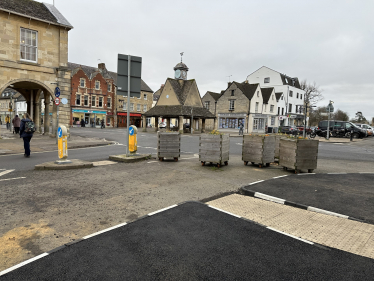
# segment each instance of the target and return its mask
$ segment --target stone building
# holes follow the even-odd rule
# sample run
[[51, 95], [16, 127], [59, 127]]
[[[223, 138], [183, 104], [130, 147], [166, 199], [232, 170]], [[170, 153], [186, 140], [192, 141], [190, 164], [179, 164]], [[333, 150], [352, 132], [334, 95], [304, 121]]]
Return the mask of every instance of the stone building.
[[[41, 132], [41, 96], [45, 95], [45, 109], [49, 111], [49, 105], [54, 99], [54, 90], [57, 85], [61, 91], [60, 98], [65, 98], [70, 102], [70, 71], [67, 66], [68, 52], [68, 33], [73, 27], [53, 5], [29, 0], [1, 0], [0, 5], [0, 33], [1, 37], [0, 44], [0, 94], [7, 88], [11, 87], [23, 95], [27, 104], [27, 110], [35, 122], [37, 130]], [[59, 123], [68, 126], [70, 119], [70, 103], [59, 105]], [[57, 106], [53, 105], [53, 112], [52, 131], [54, 135], [57, 130]], [[44, 122], [44, 131], [49, 131], [49, 122]], [[49, 119], [49, 112], [45, 116]]]
[[81, 120], [84, 120], [86, 126], [100, 126], [103, 119], [106, 126], [114, 126], [115, 92], [114, 80], [107, 70], [104, 63], [100, 63], [97, 68], [77, 64], [68, 62], [68, 65], [71, 70], [71, 114], [70, 125], [81, 125]]
[[[222, 93], [216, 93], [208, 91], [207, 92], [202, 98], [203, 106], [216, 116], [217, 112], [216, 113], [217, 102], [220, 97]], [[219, 127], [213, 122], [217, 121], [217, 119], [215, 120], [210, 119], [206, 121], [206, 129], [209, 130], [213, 130], [214, 127]]]
[[205, 121], [208, 119], [215, 119], [215, 116], [210, 111], [203, 107], [203, 105], [195, 79], [187, 80], [188, 67], [181, 61], [174, 67], [175, 75], [175, 79], [167, 78], [161, 91], [160, 96], [155, 106], [145, 113], [144, 114], [143, 120], [153, 117], [156, 118], [155, 125], [155, 129], [158, 130], [158, 121], [160, 118], [166, 120], [166, 129], [170, 130], [171, 119], [175, 119], [176, 121], [174, 125], [182, 133], [184, 128], [183, 126], [185, 118], [190, 120], [190, 126], [194, 131], [203, 132], [205, 131]]

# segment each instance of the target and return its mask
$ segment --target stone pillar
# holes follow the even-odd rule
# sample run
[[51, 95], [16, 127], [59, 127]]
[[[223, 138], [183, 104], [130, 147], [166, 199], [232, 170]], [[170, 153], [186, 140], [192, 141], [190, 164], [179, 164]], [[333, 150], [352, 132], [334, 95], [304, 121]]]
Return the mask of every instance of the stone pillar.
[[34, 91], [32, 90], [30, 90], [30, 117], [33, 121], [34, 117]]
[[183, 132], [183, 116], [179, 116], [179, 122], [178, 120], [179, 130], [181, 132]]
[[146, 117], [144, 114], [142, 117], [142, 125], [143, 131], [145, 131], [146, 133], [147, 129]]
[[218, 129], [218, 119], [217, 116], [214, 120], [214, 122], [213, 129], [216, 130]]
[[158, 117], [155, 117], [155, 129], [156, 133], [158, 130], [158, 126], [159, 122], [158, 121]]
[[36, 129], [36, 131], [41, 132], [41, 124], [39, 123], [41, 123], [40, 119], [41, 121], [40, 115], [41, 117], [40, 105], [40, 101], [38, 101], [35, 105], [35, 116], [34, 121]]
[[56, 137], [57, 129], [57, 107], [55, 103], [53, 103], [52, 120], [52, 133], [51, 137]]
[[202, 120], [200, 117], [198, 120], [198, 129], [201, 133], [202, 131]]
[[45, 107], [44, 112], [44, 118], [43, 122], [44, 126], [44, 135], [48, 135], [49, 134], [50, 118], [49, 114], [50, 98], [48, 94], [46, 94], [44, 100]]
[[201, 132], [204, 133], [205, 133], [205, 129], [206, 119], [202, 119], [202, 123]]
[[170, 130], [170, 118], [166, 118], [166, 129], [169, 130]]

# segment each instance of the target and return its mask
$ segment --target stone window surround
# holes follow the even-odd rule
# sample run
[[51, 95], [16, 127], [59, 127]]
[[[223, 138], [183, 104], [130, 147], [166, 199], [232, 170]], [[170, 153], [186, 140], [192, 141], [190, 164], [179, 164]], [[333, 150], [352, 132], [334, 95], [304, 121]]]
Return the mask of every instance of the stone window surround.
[[108, 92], [111, 92], [112, 90], [112, 85], [109, 81], [108, 83]]
[[143, 111], [146, 112], [147, 110], [147, 105], [145, 103], [143, 106]]
[[107, 97], [107, 107], [111, 107], [111, 97]]
[[[37, 63], [38, 61], [38, 31], [20, 27], [20, 61], [24, 62]], [[27, 31], [31, 31], [31, 36], [34, 32], [36, 39], [35, 46], [21, 42], [22, 38], [22, 31], [23, 29], [26, 34]], [[29, 48], [34, 48], [35, 50], [35, 60], [31, 60], [23, 58], [22, 57], [22, 51], [21, 53], [22, 47]], [[26, 52], [26, 49], [25, 50]]]
[[92, 95], [91, 100], [91, 105], [92, 107], [96, 107], [96, 96], [94, 95]]
[[235, 100], [229, 100], [229, 111], [231, 111], [235, 110]]
[[95, 80], [95, 90], [100, 90], [100, 81], [99, 80]]
[[141, 110], [141, 105], [139, 104], [137, 104], [137, 111], [140, 112]]
[[210, 105], [210, 101], [205, 101], [205, 105], [204, 103], [205, 106], [204, 107], [209, 110]]
[[[84, 94], [83, 97], [84, 97], [83, 100], [84, 104], [83, 102], [83, 106], [88, 107], [90, 106], [89, 101], [89, 95]], [[86, 103], [87, 100], [87, 105]]]
[[[82, 95], [78, 93], [76, 94], [75, 103], [76, 106], [81, 106], [81, 99]], [[79, 100], [79, 104], [78, 105], [78, 100]], [[79, 99], [78, 98], [79, 96]]]
[[[86, 88], [86, 79], [84, 78], [80, 78], [79, 87], [82, 88]], [[83, 87], [82, 84], [82, 80], [83, 82]]]
[[[99, 99], [97, 107], [98, 107], [102, 108], [104, 105], [104, 97], [99, 97]], [[101, 105], [100, 107], [100, 103], [101, 101]]]

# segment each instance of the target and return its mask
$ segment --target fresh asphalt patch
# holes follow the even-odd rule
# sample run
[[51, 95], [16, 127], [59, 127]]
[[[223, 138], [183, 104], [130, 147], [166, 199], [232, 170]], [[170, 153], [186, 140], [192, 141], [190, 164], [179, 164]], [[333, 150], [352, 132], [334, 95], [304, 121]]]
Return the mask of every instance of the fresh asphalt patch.
[[152, 213], [133, 222], [93, 236], [88, 236], [76, 243], [70, 244], [45, 254], [41, 258], [26, 264], [0, 277], [1, 280], [276, 280], [371, 280], [374, 273], [374, 260], [338, 250], [311, 244], [306, 241], [301, 241], [252, 222], [220, 211], [198, 202], [188, 202], [177, 206]]
[[374, 190], [373, 186], [374, 180], [374, 173], [366, 173], [356, 174], [358, 173], [346, 174], [306, 174], [292, 175], [285, 177], [271, 179], [242, 187], [243, 193], [257, 192], [288, 201], [297, 205], [301, 205], [314, 207], [346, 216], [353, 219], [358, 219], [368, 223], [374, 224]]

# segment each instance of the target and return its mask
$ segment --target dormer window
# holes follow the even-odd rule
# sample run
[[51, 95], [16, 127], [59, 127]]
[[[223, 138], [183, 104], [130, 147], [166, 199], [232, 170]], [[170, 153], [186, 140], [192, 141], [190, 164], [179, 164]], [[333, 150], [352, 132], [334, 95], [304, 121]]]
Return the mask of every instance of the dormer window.
[[264, 83], [270, 83], [270, 77], [266, 77], [265, 79], [264, 77]]
[[100, 89], [100, 81], [95, 81], [95, 89], [98, 90]]

